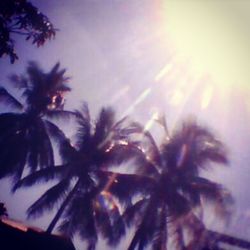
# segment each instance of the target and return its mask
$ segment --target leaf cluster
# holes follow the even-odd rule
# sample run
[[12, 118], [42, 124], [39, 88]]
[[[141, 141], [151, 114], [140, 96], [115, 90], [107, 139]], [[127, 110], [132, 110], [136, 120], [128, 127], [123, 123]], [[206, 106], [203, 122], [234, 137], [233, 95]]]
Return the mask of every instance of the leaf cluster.
[[11, 77], [12, 82], [15, 87], [21, 91], [21, 98], [17, 99], [3, 87], [0, 88], [0, 100], [4, 105], [8, 105], [13, 111], [0, 114], [0, 145], [1, 149], [0, 156], [0, 178], [8, 176], [14, 176], [14, 180], [20, 179], [25, 171], [25, 165], [32, 172], [40, 168], [54, 165], [54, 156], [51, 138], [48, 133], [48, 126], [53, 124], [48, 117], [52, 117], [61, 114], [68, 113], [62, 110], [64, 101], [64, 93], [70, 90], [66, 82], [68, 78], [64, 76], [65, 70], [61, 70], [59, 63], [54, 66], [50, 72], [44, 73], [34, 61], [28, 64], [27, 74], [19, 76], [15, 75]]
[[17, 34], [25, 36], [25, 40], [32, 40], [32, 44], [38, 45], [38, 47], [43, 45], [46, 41], [51, 39], [55, 36], [56, 30], [53, 25], [49, 20], [47, 16], [42, 13], [32, 4], [26, 0], [1, 0], [0, 5], [0, 58], [4, 55], [9, 56], [11, 63], [14, 63], [18, 58], [17, 54], [15, 50], [15, 42], [13, 38], [12, 39], [12, 34]]

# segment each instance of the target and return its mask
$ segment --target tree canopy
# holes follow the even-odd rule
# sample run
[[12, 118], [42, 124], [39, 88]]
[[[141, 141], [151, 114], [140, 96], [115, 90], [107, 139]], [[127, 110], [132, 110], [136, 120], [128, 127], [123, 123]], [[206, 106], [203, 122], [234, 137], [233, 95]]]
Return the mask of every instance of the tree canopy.
[[[147, 245], [151, 245], [153, 249], [166, 249], [169, 241], [175, 242], [174, 249], [184, 249], [189, 245], [193, 245], [193, 249], [200, 249], [207, 244], [206, 237], [207, 230], [203, 222], [202, 214], [197, 213], [197, 209], [202, 213], [204, 200], [217, 206], [217, 211], [219, 215], [228, 215], [228, 205], [232, 200], [229, 192], [219, 184], [205, 178], [200, 175], [201, 170], [211, 167], [211, 163], [227, 164], [228, 160], [223, 144], [206, 128], [197, 124], [195, 121], [187, 120], [182, 123], [182, 126], [171, 135], [167, 134], [167, 130], [162, 144], [158, 147], [152, 136], [149, 132], [144, 132], [146, 138], [141, 141], [142, 147], [146, 144], [144, 151], [146, 156], [145, 160], [137, 162], [137, 169], [138, 174], [149, 177], [145, 180], [144, 185], [148, 187], [147, 191], [138, 200], [133, 202], [125, 211], [124, 215], [129, 225], [135, 225], [135, 233], [128, 249], [144, 249]], [[188, 231], [189, 237], [188, 243], [184, 238], [184, 233]], [[166, 129], [166, 123], [162, 123], [164, 124]]]
[[53, 25], [49, 20], [47, 16], [42, 13], [32, 4], [26, 0], [1, 0], [0, 3], [0, 57], [6, 55], [10, 58], [10, 62], [13, 63], [19, 58], [15, 49], [15, 41], [13, 38], [13, 34], [16, 34], [24, 36], [26, 40], [31, 40], [33, 44], [37, 45], [38, 47], [44, 44], [46, 41], [51, 39], [55, 36], [56, 30]]
[[[94, 250], [100, 234], [112, 247], [116, 245], [132, 224], [135, 230], [127, 250], [144, 249], [149, 245], [154, 249], [166, 250], [170, 241], [174, 242], [174, 250], [202, 249], [209, 245], [217, 246], [210, 238], [211, 234], [205, 226], [203, 218], [204, 204], [216, 205], [216, 215], [229, 215], [228, 206], [232, 200], [229, 192], [221, 185], [202, 176], [200, 172], [209, 170], [211, 166], [228, 163], [227, 152], [223, 143], [207, 128], [198, 124], [195, 120], [184, 120], [179, 128], [169, 134], [165, 119], [158, 119], [159, 125], [163, 127], [165, 132], [162, 142], [159, 146], [154, 137], [141, 123], [132, 121], [127, 117], [116, 121], [114, 109], [105, 107], [101, 109], [96, 119], [92, 118], [85, 102], [79, 110], [71, 111], [64, 110], [64, 94], [72, 90], [68, 85], [69, 78], [65, 76], [65, 69], [61, 69], [59, 62], [48, 72], [44, 72], [36, 62], [30, 62], [24, 75], [11, 75], [12, 86], [20, 91], [20, 98], [15, 98], [6, 88], [0, 87], [0, 102], [9, 107], [11, 111], [0, 114], [0, 179], [9, 176], [14, 177], [13, 191], [21, 187], [29, 187], [41, 182], [45, 183], [53, 181], [53, 185], [46, 190], [27, 210], [28, 216], [38, 216], [52, 209], [57, 209], [54, 217], [48, 227], [47, 233], [51, 233], [58, 224], [58, 229], [71, 237], [78, 235], [88, 242], [88, 250]], [[68, 138], [60, 127], [51, 118], [73, 118], [76, 126], [74, 138]], [[54, 163], [55, 149], [57, 149], [59, 163]], [[122, 169], [125, 163], [130, 171]]]
[[26, 166], [30, 169], [31, 172], [37, 169], [46, 167], [54, 164], [54, 157], [51, 140], [47, 127], [52, 126], [57, 127], [48, 119], [52, 117], [68, 116], [72, 112], [63, 111], [64, 98], [63, 97], [64, 93], [71, 90], [67, 84], [68, 78], [64, 76], [65, 70], [61, 70], [59, 64], [55, 65], [50, 72], [46, 73], [33, 61], [27, 66], [27, 74], [19, 76], [15, 75], [12, 76], [12, 84], [21, 91], [22, 96], [19, 101], [3, 87], [0, 88], [0, 98], [1, 102], [9, 106], [13, 111], [0, 114], [0, 145], [1, 149], [0, 156], [0, 178], [8, 176], [14, 176], [15, 181], [21, 178]]

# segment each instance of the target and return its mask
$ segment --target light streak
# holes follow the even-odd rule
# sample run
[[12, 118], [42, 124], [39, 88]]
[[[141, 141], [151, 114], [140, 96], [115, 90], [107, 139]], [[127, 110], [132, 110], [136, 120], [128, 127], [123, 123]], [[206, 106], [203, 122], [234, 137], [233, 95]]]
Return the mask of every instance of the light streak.
[[170, 100], [170, 104], [173, 106], [177, 106], [180, 105], [184, 98], [184, 96], [183, 92], [177, 89], [176, 89], [173, 94]]
[[153, 88], [148, 88], [146, 89], [142, 92], [131, 106], [127, 109], [123, 115], [124, 116], [125, 116], [131, 113], [138, 104], [139, 104], [151, 93], [152, 89]]
[[120, 100], [123, 96], [127, 94], [130, 89], [130, 85], [129, 87], [128, 85], [124, 87], [120, 90], [111, 98], [110, 103], [111, 104], [112, 104]]
[[156, 82], [162, 79], [165, 75], [171, 71], [173, 67], [173, 63], [169, 63], [165, 65], [155, 77], [155, 79], [154, 79]]
[[208, 107], [210, 103], [213, 93], [213, 89], [212, 85], [208, 85], [208, 87], [207, 85], [202, 95], [201, 100], [201, 109], [204, 109]]
[[159, 116], [158, 112], [154, 112], [154, 113], [144, 127], [144, 131], [148, 131], [152, 126], [155, 121], [159, 118]]

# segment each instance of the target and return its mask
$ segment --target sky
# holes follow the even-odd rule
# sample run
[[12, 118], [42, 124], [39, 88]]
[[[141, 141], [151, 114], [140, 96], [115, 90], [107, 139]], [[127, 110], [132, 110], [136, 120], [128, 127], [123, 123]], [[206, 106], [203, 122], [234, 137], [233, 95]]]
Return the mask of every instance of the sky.
[[[162, 133], [152, 120], [155, 115], [164, 113], [171, 131], [179, 122], [190, 115], [196, 116], [199, 123], [206, 125], [226, 144], [229, 153], [230, 167], [216, 166], [216, 170], [208, 173], [208, 177], [225, 185], [232, 193], [235, 199], [234, 215], [230, 226], [218, 229], [246, 239], [250, 237], [250, 201], [248, 181], [250, 177], [250, 154], [249, 150], [250, 138], [250, 53], [249, 49], [250, 39], [250, 2], [245, 0], [153, 0], [70, 0], [43, 0], [45, 1], [33, 0], [32, 3], [48, 16], [58, 31], [55, 39], [38, 49], [18, 36], [16, 44], [17, 51], [20, 58], [14, 65], [10, 64], [7, 58], [0, 59], [0, 83], [8, 87], [8, 76], [12, 73], [24, 73], [28, 61], [35, 60], [47, 71], [58, 61], [67, 69], [67, 73], [71, 78], [72, 91], [67, 97], [66, 108], [71, 109], [79, 108], [81, 101], [88, 101], [93, 117], [102, 106], [113, 105], [119, 118], [129, 113], [134, 119], [143, 123], [150, 129], [156, 138], [160, 140]], [[0, 200], [5, 201], [11, 217], [20, 220], [26, 220], [25, 209], [41, 194], [45, 187], [36, 187], [30, 191], [22, 190], [13, 195], [9, 194], [9, 181], [5, 180], [0, 182], [1, 191]], [[45, 229], [50, 217], [27, 222]], [[211, 216], [207, 223], [213, 228], [217, 229], [218, 225]], [[65, 128], [68, 134], [73, 135], [70, 126]], [[101, 245], [97, 249], [104, 249]]]

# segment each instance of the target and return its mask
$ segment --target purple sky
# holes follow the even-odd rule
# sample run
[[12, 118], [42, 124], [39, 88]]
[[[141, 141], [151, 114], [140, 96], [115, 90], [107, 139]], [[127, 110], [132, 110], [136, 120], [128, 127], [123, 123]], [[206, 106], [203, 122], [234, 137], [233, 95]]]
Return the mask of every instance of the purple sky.
[[[230, 168], [219, 167], [217, 171], [209, 173], [209, 177], [226, 185], [232, 192], [236, 201], [232, 226], [226, 229], [244, 238], [250, 237], [250, 229], [247, 225], [250, 218], [250, 198], [248, 194], [250, 171], [249, 163], [250, 159], [249, 145], [250, 139], [249, 119], [250, 103], [248, 82], [249, 78], [249, 52], [246, 45], [250, 36], [246, 28], [250, 22], [246, 10], [250, 10], [250, 5], [241, 1], [232, 1], [227, 5], [221, 1], [217, 4], [200, 4], [196, 1], [186, 1], [186, 3], [160, 0], [109, 0], [105, 1], [99, 0], [59, 0], [41, 1], [31, 1], [48, 16], [54, 25], [60, 29], [53, 41], [46, 43], [44, 47], [38, 49], [18, 37], [16, 47], [20, 58], [14, 65], [10, 65], [8, 59], [0, 59], [0, 83], [5, 85], [9, 73], [23, 73], [29, 60], [37, 60], [44, 69], [49, 70], [58, 60], [72, 78], [70, 83], [74, 91], [68, 95], [66, 106], [70, 109], [76, 109], [83, 100], [88, 102], [94, 116], [102, 106], [113, 105], [120, 116], [128, 112], [137, 120], [146, 124], [155, 112], [164, 112], [171, 130], [176, 123], [190, 114], [197, 116], [198, 120], [212, 129], [227, 145], [231, 161]], [[35, 187], [30, 191], [22, 190], [11, 196], [7, 179], [0, 183], [1, 190], [0, 199], [5, 201], [11, 217], [25, 221], [24, 211], [41, 193], [44, 187]], [[49, 218], [28, 222], [46, 228]], [[153, 123], [150, 131], [159, 139], [160, 133]], [[66, 130], [70, 136], [71, 131], [69, 126]], [[105, 249], [99, 245], [98, 249]]]

